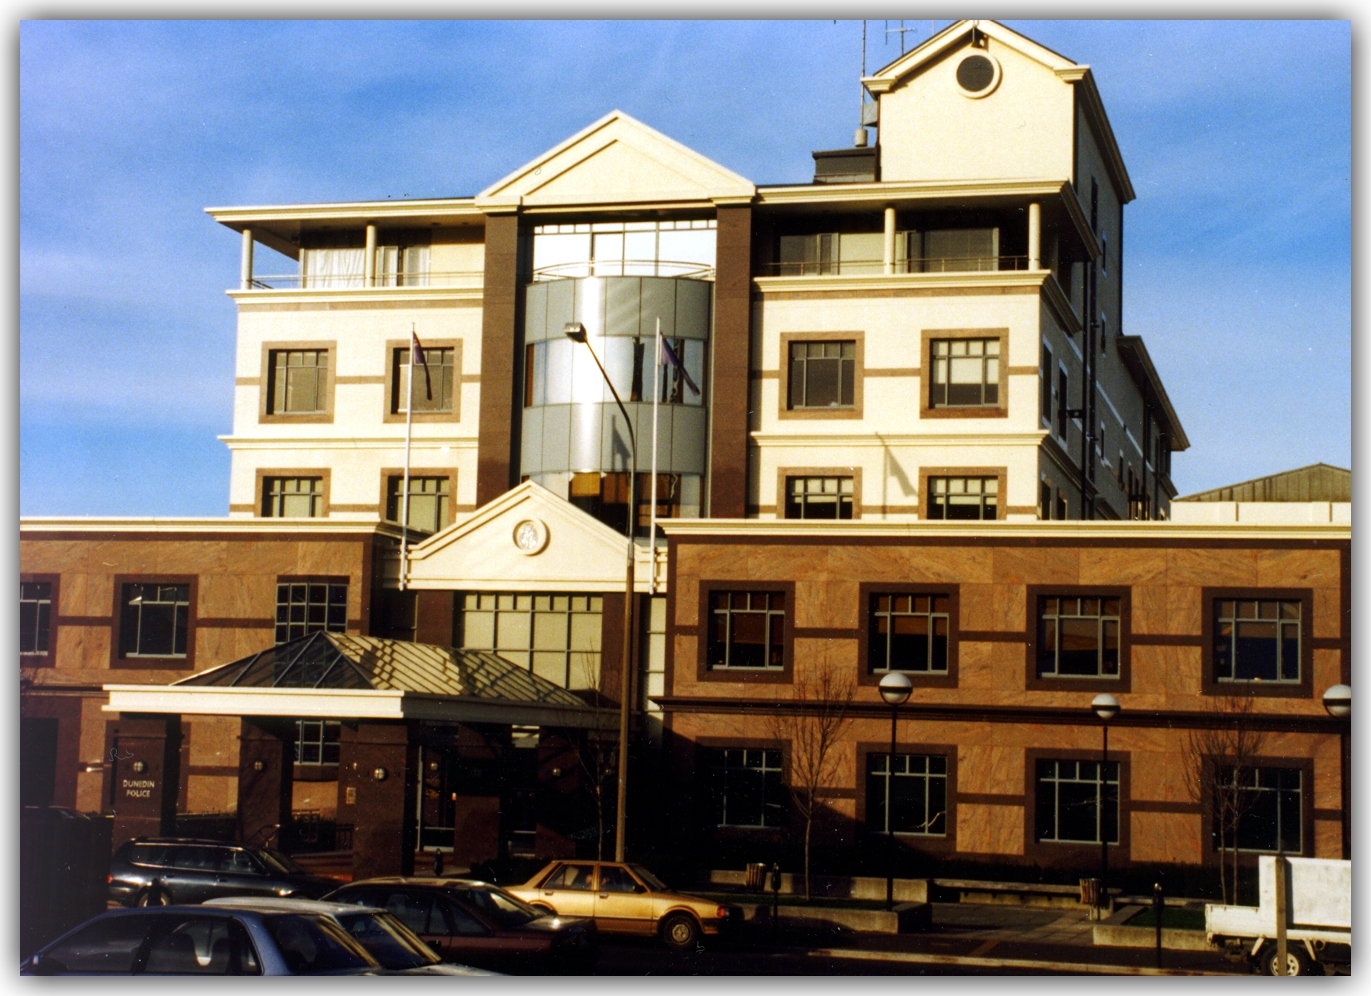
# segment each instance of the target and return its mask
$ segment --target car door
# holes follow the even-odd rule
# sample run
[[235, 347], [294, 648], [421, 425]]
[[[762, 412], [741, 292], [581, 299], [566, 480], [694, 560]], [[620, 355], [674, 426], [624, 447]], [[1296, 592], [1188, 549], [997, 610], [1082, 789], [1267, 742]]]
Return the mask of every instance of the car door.
[[506, 945], [501, 944], [495, 930], [459, 903], [443, 896], [435, 896], [434, 917], [441, 916], [446, 926], [447, 933], [442, 945], [436, 944], [432, 945], [443, 954], [445, 960], [474, 967], [497, 968], [505, 967]]
[[614, 864], [602, 864], [599, 868], [599, 881], [595, 902], [594, 912], [597, 928], [608, 932], [650, 934], [655, 930], [652, 897], [648, 889], [632, 875], [625, 866]]
[[593, 917], [595, 901], [594, 884], [595, 864], [590, 862], [567, 862], [554, 871], [539, 888], [536, 902], [549, 906], [559, 915]]
[[274, 883], [269, 878], [265, 868], [255, 856], [244, 850], [234, 848], [221, 851], [219, 866], [214, 892], [215, 896], [250, 895], [264, 895], [275, 894]]
[[378, 890], [367, 904], [387, 909], [427, 944], [445, 957], [449, 945], [450, 929], [441, 909], [435, 907], [434, 895], [419, 889], [406, 889], [399, 887], [391, 887], [384, 890]]
[[163, 887], [177, 904], [197, 904], [217, 894], [218, 861], [220, 848], [207, 845], [177, 845], [169, 848], [170, 868], [165, 869], [162, 878]]

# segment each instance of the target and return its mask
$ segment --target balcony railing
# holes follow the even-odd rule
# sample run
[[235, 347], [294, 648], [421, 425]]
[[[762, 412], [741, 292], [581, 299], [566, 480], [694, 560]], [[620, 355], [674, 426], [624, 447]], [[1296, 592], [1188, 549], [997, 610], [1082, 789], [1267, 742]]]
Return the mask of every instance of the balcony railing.
[[[367, 287], [363, 276], [344, 274], [302, 275], [297, 273], [284, 275], [254, 275], [249, 282], [248, 290], [326, 290], [363, 289]], [[480, 288], [485, 274], [481, 271], [462, 271], [458, 272], [431, 272], [424, 274], [377, 274], [372, 288], [448, 287], [457, 288]]]
[[703, 280], [714, 280], [715, 268], [695, 262], [660, 260], [624, 260], [614, 259], [560, 263], [535, 269], [533, 276], [534, 281], [596, 276], [625, 276], [680, 277]]
[[[954, 273], [1028, 270], [1028, 256], [986, 256], [922, 258], [896, 261], [894, 272], [898, 274], [915, 273]], [[763, 276], [871, 275], [879, 275], [885, 273], [885, 263], [879, 260], [828, 261], [770, 263], [763, 267]]]

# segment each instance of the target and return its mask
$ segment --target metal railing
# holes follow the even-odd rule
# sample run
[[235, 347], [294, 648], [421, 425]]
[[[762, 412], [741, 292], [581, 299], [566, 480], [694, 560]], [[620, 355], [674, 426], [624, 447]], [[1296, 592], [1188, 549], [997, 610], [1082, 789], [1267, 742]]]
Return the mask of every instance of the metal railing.
[[714, 280], [715, 268], [695, 262], [660, 260], [625, 260], [613, 259], [562, 263], [535, 269], [533, 275], [535, 281], [594, 276], [628, 276], [679, 277], [704, 280]]
[[[281, 275], [253, 275], [247, 289], [258, 290], [321, 290], [368, 289], [362, 275], [302, 275], [297, 273]], [[462, 288], [478, 288], [483, 285], [484, 271], [456, 271], [452, 272], [431, 272], [424, 274], [377, 274], [371, 288], [457, 287]]]
[[[1028, 256], [999, 255], [994, 256], [938, 257], [898, 260], [895, 264], [895, 273], [954, 273], [1028, 270]], [[885, 273], [884, 261], [877, 260], [838, 261], [826, 261], [770, 263], [762, 268], [764, 276], [872, 275]]]

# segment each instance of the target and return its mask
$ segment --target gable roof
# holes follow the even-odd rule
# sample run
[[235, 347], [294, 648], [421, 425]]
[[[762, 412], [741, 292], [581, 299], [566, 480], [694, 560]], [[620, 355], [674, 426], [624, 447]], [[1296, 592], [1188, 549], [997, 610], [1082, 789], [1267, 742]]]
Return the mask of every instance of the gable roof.
[[1341, 468], [1319, 462], [1311, 465], [1197, 493], [1176, 499], [1176, 501], [1201, 502], [1236, 501], [1241, 502], [1351, 502], [1352, 473], [1349, 469]]
[[616, 109], [484, 190], [474, 199], [477, 207], [487, 211], [615, 204], [712, 203], [750, 201], [756, 190], [754, 183]]

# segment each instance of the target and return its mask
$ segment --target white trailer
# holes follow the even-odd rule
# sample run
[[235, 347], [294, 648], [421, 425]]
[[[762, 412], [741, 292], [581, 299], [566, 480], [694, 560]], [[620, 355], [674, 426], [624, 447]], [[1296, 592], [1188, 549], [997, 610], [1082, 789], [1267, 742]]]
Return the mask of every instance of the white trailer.
[[[1348, 860], [1285, 858], [1285, 931], [1287, 951], [1286, 974], [1309, 974], [1319, 967], [1330, 973], [1350, 970], [1351, 864]], [[1277, 975], [1278, 921], [1277, 856], [1262, 856], [1258, 858], [1259, 878], [1259, 907], [1215, 905], [1205, 906], [1206, 933], [1210, 944], [1241, 949], [1263, 974]]]

